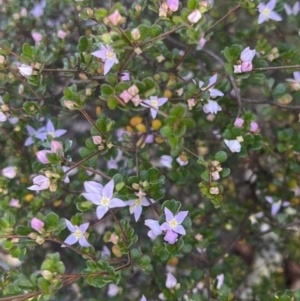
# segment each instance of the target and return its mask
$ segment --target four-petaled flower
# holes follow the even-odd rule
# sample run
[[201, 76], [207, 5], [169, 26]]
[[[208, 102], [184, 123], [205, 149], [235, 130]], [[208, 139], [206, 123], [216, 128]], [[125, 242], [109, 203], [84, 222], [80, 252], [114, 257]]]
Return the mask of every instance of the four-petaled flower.
[[[44, 126], [40, 128], [37, 130], [36, 130], [32, 127], [29, 125], [27, 125], [26, 128], [29, 135], [29, 136], [25, 141], [24, 145], [27, 146], [28, 146], [34, 143], [33, 137], [36, 137], [36, 134], [41, 133], [46, 131], [46, 128]], [[43, 140], [45, 140], [44, 138]]]
[[49, 135], [53, 137], [53, 138], [62, 136], [63, 135], [68, 131], [64, 129], [55, 130], [54, 126], [51, 120], [49, 119], [46, 125], [45, 130], [45, 131], [38, 132], [35, 136], [37, 138], [43, 140], [43, 141], [47, 139], [47, 135]]
[[158, 111], [158, 108], [163, 105], [168, 101], [168, 98], [162, 97], [164, 98], [157, 98], [157, 96], [150, 96], [150, 100], [145, 100], [140, 104], [145, 107], [150, 107], [151, 114], [153, 119], [155, 119], [157, 115]]
[[137, 222], [140, 217], [142, 213], [142, 206], [149, 206], [151, 201], [151, 203], [152, 203], [156, 202], [152, 199], [148, 199], [144, 196], [147, 195], [141, 191], [137, 192], [139, 193], [135, 193], [137, 196], [137, 198], [130, 200], [126, 202], [125, 201], [126, 205], [130, 206], [129, 210], [132, 215], [134, 212], [135, 221]]
[[226, 145], [227, 145], [231, 152], [240, 152], [241, 150], [241, 145], [239, 141], [237, 140], [228, 140], [226, 139], [224, 140]]
[[208, 103], [203, 106], [203, 111], [206, 113], [217, 114], [217, 112], [222, 110], [222, 109], [217, 102], [212, 100], [208, 100]]
[[271, 196], [266, 196], [265, 198], [267, 202], [271, 204], [272, 205], [271, 208], [271, 214], [275, 216], [276, 214], [277, 216], [277, 214], [281, 208], [282, 207], [288, 207], [290, 204], [290, 202], [285, 202], [287, 201], [282, 202], [282, 200], [280, 200], [276, 202], [275, 201]]
[[116, 55], [111, 47], [109, 46], [100, 45], [100, 47], [101, 49], [97, 51], [91, 53], [92, 55], [97, 57], [101, 59], [103, 61], [104, 65], [104, 75], [106, 75], [110, 70], [113, 66], [114, 64], [118, 64], [119, 62], [119, 61], [116, 56]]
[[267, 4], [261, 3], [258, 6], [258, 10], [260, 14], [258, 20], [258, 24], [260, 24], [270, 19], [277, 21], [281, 21], [282, 19], [282, 17], [277, 13], [273, 11], [276, 5], [276, 0], [270, 0]]
[[111, 180], [103, 187], [100, 183], [99, 185], [95, 185], [96, 182], [88, 183], [85, 182], [85, 187], [87, 191], [87, 193], [83, 193], [83, 196], [94, 204], [97, 205], [96, 214], [99, 220], [107, 213], [110, 208], [124, 207], [126, 204], [125, 202], [117, 198], [113, 197], [114, 186], [114, 182], [115, 181]]
[[33, 68], [30, 66], [23, 64], [20, 65], [22, 66], [18, 66], [18, 68], [22, 76], [27, 77], [32, 75], [33, 73]]
[[172, 212], [167, 208], [165, 206], [164, 213], [165, 211], [166, 221], [161, 226], [161, 230], [166, 231], [171, 230], [176, 233], [183, 235], [187, 234], [184, 228], [181, 224], [184, 220], [188, 214], [188, 211], [181, 211], [176, 215], [174, 216]]
[[[77, 226], [78, 225], [73, 225], [69, 220], [65, 219], [65, 222], [67, 227], [71, 233], [66, 239], [67, 240], [63, 241], [69, 245], [72, 245], [76, 243], [78, 241], [81, 246], [85, 247], [89, 247], [91, 246], [88, 242], [85, 237], [85, 233], [89, 225], [89, 223], [85, 223], [81, 225]], [[60, 246], [63, 247], [67, 247], [64, 245]]]
[[211, 87], [208, 90], [210, 94], [211, 99], [212, 98], [224, 96], [224, 93], [219, 90], [214, 88], [214, 86], [217, 80], [217, 74], [216, 74], [211, 77], [210, 76], [209, 82], [207, 87], [203, 87], [204, 83], [203, 81], [199, 81], [199, 89], [200, 87], [203, 91], [204, 90], [208, 87]]

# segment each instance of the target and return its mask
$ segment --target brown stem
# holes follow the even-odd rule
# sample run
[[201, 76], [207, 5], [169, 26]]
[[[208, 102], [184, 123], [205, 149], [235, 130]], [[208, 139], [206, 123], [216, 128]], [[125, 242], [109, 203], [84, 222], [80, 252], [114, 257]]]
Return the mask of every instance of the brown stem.
[[300, 65], [289, 65], [291, 66], [286, 65], [284, 66], [273, 66], [258, 68], [253, 68], [252, 71], [261, 71], [276, 70], [293, 69], [300, 69]]
[[83, 109], [80, 110], [80, 111], [84, 116], [90, 123], [99, 133], [102, 139], [106, 138], [105, 137], [105, 136], [101, 131], [96, 125], [85, 110]]

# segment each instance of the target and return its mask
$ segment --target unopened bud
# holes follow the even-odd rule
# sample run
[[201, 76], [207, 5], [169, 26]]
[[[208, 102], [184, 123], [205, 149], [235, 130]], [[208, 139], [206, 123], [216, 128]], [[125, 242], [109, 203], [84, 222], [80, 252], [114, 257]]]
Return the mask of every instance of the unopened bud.
[[135, 6], [135, 10], [138, 12], [139, 12], [143, 9], [142, 8], [140, 4], [136, 4]]
[[41, 273], [44, 278], [44, 279], [48, 280], [52, 280], [53, 276], [53, 273], [52, 272], [48, 270], [43, 270], [45, 271], [41, 271], [43, 272]]
[[131, 35], [134, 40], [137, 40], [141, 37], [140, 32], [138, 28], [136, 28], [131, 31]]
[[140, 185], [137, 183], [133, 183], [132, 186], [133, 189], [138, 190], [140, 189]]
[[35, 241], [37, 244], [41, 244], [40, 245], [44, 243], [45, 239], [43, 238], [44, 237], [38, 236]]
[[89, 17], [93, 17], [94, 15], [94, 13], [92, 9], [88, 7], [86, 10], [86, 12]]

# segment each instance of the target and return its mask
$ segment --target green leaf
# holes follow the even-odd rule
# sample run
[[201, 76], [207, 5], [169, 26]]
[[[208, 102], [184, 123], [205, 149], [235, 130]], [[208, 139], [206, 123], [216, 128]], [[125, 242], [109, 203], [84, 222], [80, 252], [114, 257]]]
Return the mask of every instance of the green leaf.
[[53, 212], [52, 212], [48, 214], [45, 219], [45, 223], [48, 229], [49, 228], [54, 228], [58, 225], [59, 217], [58, 215]]
[[149, 34], [151, 38], [154, 38], [158, 36], [162, 33], [162, 27], [158, 25], [155, 25], [151, 26], [149, 30]]
[[187, 7], [189, 9], [193, 10], [197, 8], [198, 6], [198, 0], [188, 0]]
[[94, 10], [94, 15], [95, 19], [99, 22], [103, 22], [102, 21], [106, 16], [108, 16], [108, 12], [107, 10], [103, 8], [98, 8], [100, 9]]
[[22, 53], [26, 55], [27, 57], [32, 58], [33, 58], [34, 55], [30, 44], [26, 43], [24, 43], [22, 49]]
[[110, 87], [112, 86], [106, 84], [102, 84], [101, 87], [101, 94], [103, 97], [107, 97], [109, 96], [115, 92], [113, 87]]
[[221, 177], [225, 177], [229, 176], [231, 171], [230, 172], [230, 168], [223, 168], [223, 169], [220, 173]]
[[221, 163], [225, 162], [227, 159], [227, 153], [223, 151], [218, 151], [220, 152], [217, 152], [215, 156], [215, 160]]
[[204, 170], [206, 171], [202, 172], [200, 176], [203, 180], [208, 182], [210, 178], [208, 170]]

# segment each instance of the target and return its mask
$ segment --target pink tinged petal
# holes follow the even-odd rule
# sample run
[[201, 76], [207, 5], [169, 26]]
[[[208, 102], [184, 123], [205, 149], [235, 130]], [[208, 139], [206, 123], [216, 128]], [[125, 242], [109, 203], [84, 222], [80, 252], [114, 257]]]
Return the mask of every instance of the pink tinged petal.
[[96, 205], [100, 205], [101, 201], [101, 198], [99, 194], [97, 193], [83, 193], [81, 194], [85, 197], [84, 198], [90, 201], [94, 204]]
[[156, 109], [152, 108], [150, 110], [152, 118], [155, 119], [157, 115], [158, 111]]
[[85, 181], [84, 184], [85, 190], [88, 192], [92, 192], [100, 194], [102, 194], [103, 189], [103, 185], [101, 185], [101, 184], [94, 181]]
[[241, 118], [236, 118], [235, 123], [234, 121], [234, 126], [237, 127], [242, 127], [244, 123], [244, 120]]
[[242, 65], [234, 65], [234, 73], [242, 73], [241, 66]]
[[45, 189], [40, 187], [42, 186], [37, 185], [33, 185], [27, 188], [27, 189], [31, 190], [36, 191], [44, 190]]
[[123, 201], [117, 198], [114, 198], [110, 200], [110, 203], [109, 208], [113, 208], [124, 207], [128, 205]]
[[158, 106], [161, 106], [165, 104], [168, 100], [168, 98], [158, 98], [157, 102], [158, 100]]
[[104, 61], [107, 59], [106, 52], [107, 54], [107, 50], [100, 50], [96, 51], [91, 53], [91, 54], [96, 57], [99, 58]]
[[79, 239], [79, 244], [84, 247], [90, 247], [91, 246], [88, 242], [84, 236]]
[[51, 152], [54, 153], [61, 152], [63, 149], [62, 144], [60, 142], [53, 140], [51, 142]]
[[96, 214], [98, 219], [100, 220], [108, 211], [109, 209], [108, 207], [98, 206], [96, 210]]
[[179, 6], [179, 0], [168, 0], [167, 2], [168, 8], [169, 6], [170, 11], [175, 12], [178, 10]]
[[167, 231], [172, 230], [172, 229], [168, 223], [166, 222], [164, 222], [160, 227], [161, 230], [163, 231]]
[[[67, 240], [63, 241], [69, 245], [72, 245], [76, 243], [78, 240], [74, 234], [70, 234], [66, 239]], [[62, 247], [65, 247], [63, 244]]]
[[132, 95], [126, 90], [124, 90], [120, 95], [120, 97], [125, 101], [123, 102], [127, 103], [132, 99]]
[[261, 14], [260, 14], [258, 18], [258, 24], [261, 24], [267, 20], [267, 17], [265, 15]]
[[106, 75], [108, 73], [115, 63], [114, 60], [111, 59], [107, 59], [104, 64], [104, 73], [102, 74]]
[[173, 213], [166, 207], [165, 207], [164, 211], [166, 218], [166, 222], [169, 223], [174, 217]]
[[114, 185], [114, 180], [110, 180], [104, 187], [102, 192], [102, 196], [107, 198], [110, 199], [113, 197]]
[[16, 176], [16, 171], [15, 167], [11, 166], [9, 166], [7, 167], [2, 169], [2, 175], [7, 178], [12, 179]]
[[188, 214], [190, 212], [186, 211], [181, 211], [174, 217], [178, 224], [181, 224], [184, 220]]
[[241, 71], [244, 72], [248, 72], [252, 71], [253, 67], [252, 62], [248, 61], [250, 62], [243, 62], [241, 66]]
[[83, 234], [85, 233], [89, 226], [89, 223], [85, 223], [81, 225], [80, 224], [79, 228]]
[[177, 233], [182, 235], [186, 235], [186, 232], [183, 226], [182, 225], [178, 225], [178, 226], [172, 229], [173, 231]]
[[3, 122], [7, 120], [7, 119], [6, 115], [2, 112], [0, 112], [0, 122]]
[[69, 220], [65, 219], [65, 223], [70, 232], [76, 232], [74, 231], [78, 230], [78, 226], [72, 224]]
[[134, 215], [136, 223], [139, 219], [142, 213], [142, 206], [135, 206], [134, 211]]
[[55, 131], [55, 129], [53, 124], [51, 120], [49, 119], [46, 125], [47, 134], [48, 133], [54, 133]]
[[270, 13], [268, 17], [270, 19], [277, 21], [282, 21], [282, 17], [277, 13], [273, 11], [271, 12]]
[[272, 9], [273, 11], [276, 5], [276, 0], [271, 0], [266, 4], [266, 8], [272, 11]]
[[48, 164], [50, 163], [47, 157], [47, 154], [51, 154], [52, 153], [48, 150], [41, 150], [43, 151], [38, 151], [36, 154], [37, 157], [39, 161], [43, 164]]
[[172, 231], [167, 231], [166, 236], [165, 234], [164, 240], [168, 242], [169, 244], [173, 244], [176, 243], [176, 242], [178, 238], [178, 234]]
[[252, 132], [256, 132], [257, 131], [259, 127], [257, 123], [253, 121], [250, 123], [250, 131]]
[[37, 218], [33, 217], [35, 218], [32, 218], [31, 223], [31, 228], [32, 228], [37, 231], [40, 231], [44, 226], [44, 222], [43, 222]]
[[168, 273], [167, 276], [166, 282], [165, 284], [168, 289], [170, 289], [174, 288], [177, 284], [177, 279], [170, 273]]

